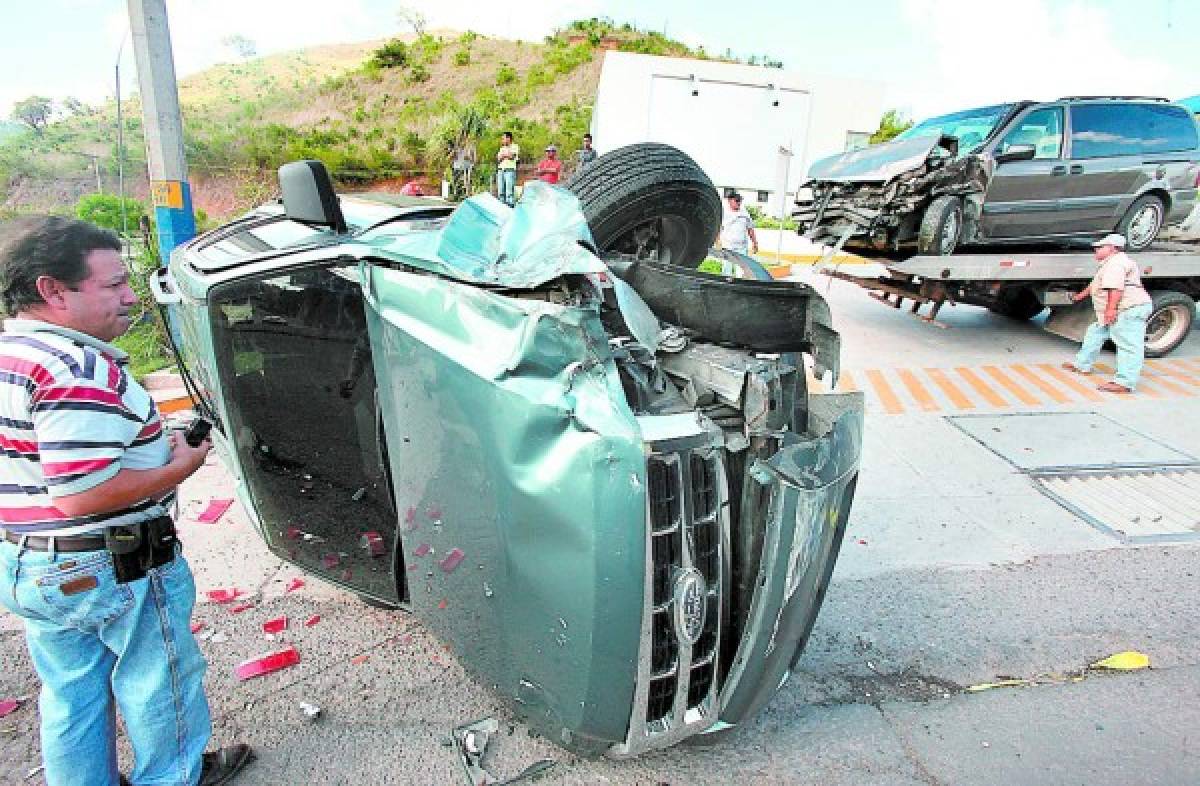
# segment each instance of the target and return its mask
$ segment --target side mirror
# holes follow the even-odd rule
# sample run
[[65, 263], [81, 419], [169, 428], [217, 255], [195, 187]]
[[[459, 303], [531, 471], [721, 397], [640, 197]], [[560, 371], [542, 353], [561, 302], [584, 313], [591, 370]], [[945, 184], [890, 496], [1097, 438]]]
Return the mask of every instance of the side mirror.
[[302, 160], [285, 164], [279, 168], [278, 175], [285, 212], [288, 218], [305, 224], [331, 227], [337, 234], [346, 233], [347, 227], [332, 182], [324, 165], [317, 160]]
[[999, 153], [994, 156], [997, 163], [1004, 163], [1014, 161], [1034, 160], [1036, 153], [1036, 147], [1031, 144], [1016, 144], [1008, 147], [1003, 153]]

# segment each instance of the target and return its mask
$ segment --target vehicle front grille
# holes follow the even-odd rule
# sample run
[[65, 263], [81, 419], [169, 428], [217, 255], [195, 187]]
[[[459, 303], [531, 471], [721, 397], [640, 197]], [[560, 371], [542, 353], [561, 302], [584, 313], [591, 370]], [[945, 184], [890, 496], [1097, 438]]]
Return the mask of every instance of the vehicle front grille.
[[[724, 599], [728, 568], [728, 493], [722, 449], [712, 444], [712, 438], [706, 434], [661, 445], [652, 444], [647, 461], [647, 587], [639, 677], [627, 743], [614, 749], [614, 755], [634, 755], [648, 749], [668, 745], [710, 726], [716, 719], [719, 640], [725, 608]], [[692, 642], [681, 605], [687, 592], [683, 587], [703, 588], [704, 621]]]

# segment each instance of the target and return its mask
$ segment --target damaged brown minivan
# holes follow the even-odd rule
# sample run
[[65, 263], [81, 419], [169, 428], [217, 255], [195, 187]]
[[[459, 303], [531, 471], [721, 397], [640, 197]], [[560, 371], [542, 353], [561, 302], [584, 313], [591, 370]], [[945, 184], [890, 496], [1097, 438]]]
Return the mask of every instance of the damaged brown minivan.
[[1164, 226], [1184, 221], [1194, 206], [1200, 177], [1200, 140], [1195, 119], [1186, 108], [1159, 98], [1069, 97], [1050, 102], [1022, 102], [981, 107], [932, 118], [909, 129], [891, 141], [819, 160], [811, 166], [805, 185], [812, 197], [798, 198], [794, 215], [801, 233], [819, 242], [886, 253], [950, 254], [961, 246], [1018, 243], [1072, 244], [1116, 232], [1126, 235], [1130, 251], [1149, 247]]

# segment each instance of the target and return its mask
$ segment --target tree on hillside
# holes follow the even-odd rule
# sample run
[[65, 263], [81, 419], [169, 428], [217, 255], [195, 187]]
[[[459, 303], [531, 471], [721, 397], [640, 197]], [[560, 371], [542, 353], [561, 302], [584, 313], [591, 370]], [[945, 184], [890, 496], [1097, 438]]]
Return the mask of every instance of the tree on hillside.
[[875, 144], [890, 140], [913, 126], [913, 122], [905, 115], [896, 109], [889, 109], [882, 114], [878, 129], [869, 137], [869, 144]]
[[256, 45], [254, 41], [240, 34], [232, 34], [221, 39], [222, 45], [229, 48], [239, 57], [243, 59], [248, 59], [255, 56], [257, 52]]
[[419, 37], [425, 36], [427, 28], [427, 19], [425, 15], [416, 9], [402, 4], [397, 11], [397, 15], [401, 23], [411, 26], [415, 34]]
[[37, 134], [42, 134], [53, 112], [53, 103], [50, 98], [35, 95], [18, 102], [13, 107], [11, 118], [27, 125]]
[[85, 116], [94, 114], [94, 110], [89, 106], [78, 99], [74, 97], [67, 97], [62, 102], [63, 109], [74, 116]]

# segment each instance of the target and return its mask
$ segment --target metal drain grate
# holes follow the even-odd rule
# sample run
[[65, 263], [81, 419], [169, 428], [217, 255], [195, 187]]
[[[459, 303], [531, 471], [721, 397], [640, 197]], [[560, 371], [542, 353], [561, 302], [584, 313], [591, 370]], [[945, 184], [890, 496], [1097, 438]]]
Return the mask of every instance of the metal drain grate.
[[1200, 539], [1200, 468], [1165, 468], [1072, 471], [1030, 474], [1040, 490], [1099, 530], [1128, 543], [1174, 541]]

